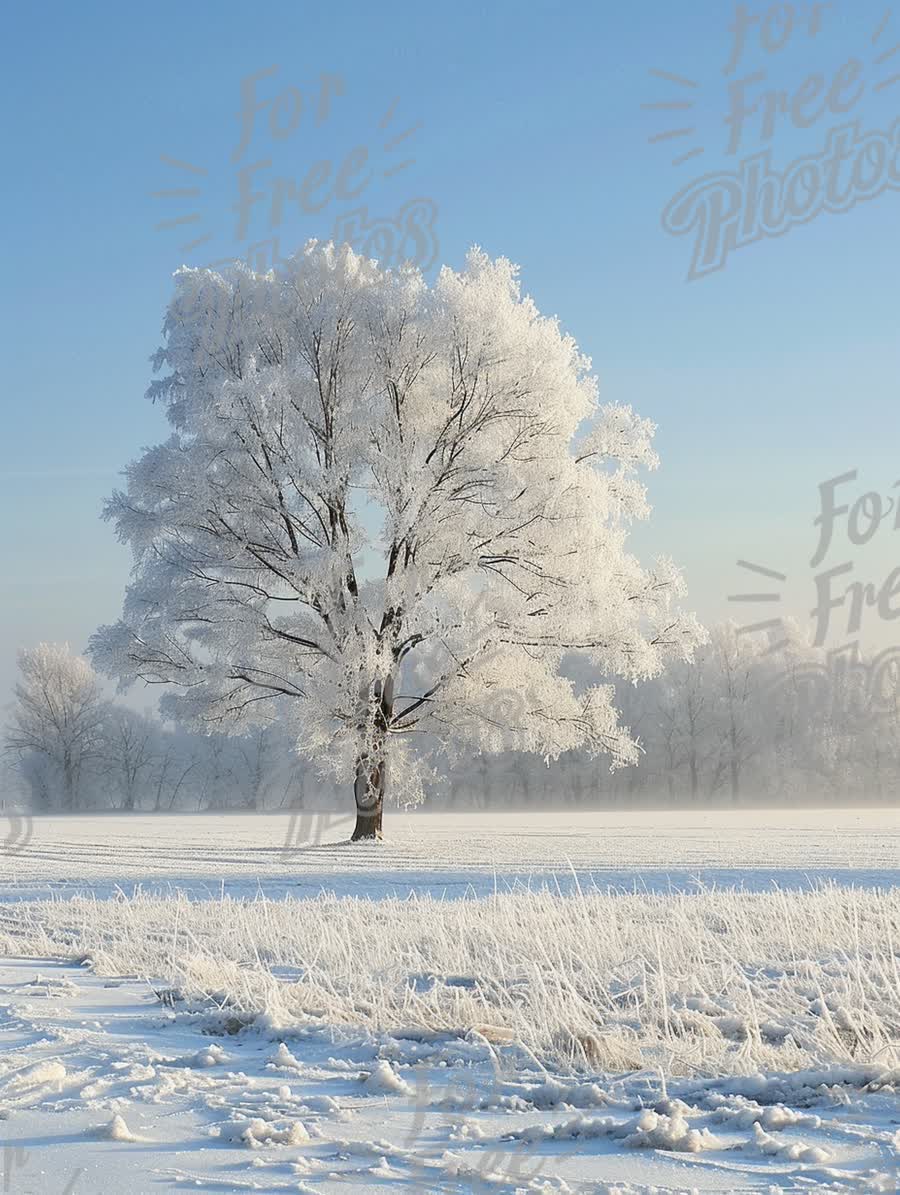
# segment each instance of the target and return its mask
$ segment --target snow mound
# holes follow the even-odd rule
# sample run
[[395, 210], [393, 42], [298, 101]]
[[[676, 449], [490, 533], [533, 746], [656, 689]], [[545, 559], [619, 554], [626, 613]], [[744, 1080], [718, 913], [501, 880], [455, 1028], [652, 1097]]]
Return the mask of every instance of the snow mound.
[[672, 1151], [697, 1153], [710, 1149], [721, 1148], [722, 1143], [706, 1129], [701, 1130], [693, 1129], [683, 1114], [679, 1112], [669, 1116], [647, 1109], [638, 1117], [634, 1131], [625, 1136], [624, 1143], [628, 1147], [658, 1149]]
[[193, 1055], [190, 1061], [192, 1066], [198, 1068], [206, 1068], [222, 1064], [228, 1060], [222, 1047], [216, 1044], [212, 1044]]
[[722, 1148], [722, 1143], [706, 1129], [701, 1130], [693, 1129], [682, 1112], [673, 1112], [670, 1116], [647, 1108], [638, 1117], [628, 1121], [617, 1121], [610, 1117], [595, 1118], [577, 1117], [555, 1126], [536, 1126], [509, 1135], [509, 1139], [517, 1139], [525, 1142], [601, 1138], [619, 1139], [628, 1148], [649, 1148], [677, 1152], [699, 1153], [705, 1150]]
[[290, 1051], [284, 1042], [280, 1042], [277, 1050], [267, 1064], [267, 1069], [281, 1069], [299, 1071], [303, 1069], [302, 1065]]
[[775, 1131], [790, 1127], [817, 1129], [821, 1128], [821, 1118], [813, 1114], [804, 1114], [780, 1104], [763, 1107], [752, 1101], [747, 1101], [738, 1107], [718, 1106], [713, 1113], [713, 1121], [741, 1128], [749, 1128], [756, 1125], [767, 1131]]
[[610, 1102], [610, 1096], [595, 1083], [577, 1084], [566, 1084], [551, 1077], [539, 1084], [527, 1085], [522, 1090], [523, 1098], [527, 1099], [535, 1108], [548, 1109], [561, 1105], [578, 1108], [607, 1106]]
[[387, 1061], [381, 1060], [373, 1072], [363, 1072], [360, 1076], [361, 1081], [368, 1092], [378, 1094], [387, 1094], [391, 1093], [409, 1095], [413, 1095], [413, 1089], [405, 1080], [401, 1078]]
[[67, 1074], [67, 1068], [58, 1060], [49, 1060], [27, 1066], [12, 1074], [7, 1080], [7, 1085], [14, 1089], [32, 1088], [60, 1084]]
[[766, 1155], [782, 1157], [792, 1161], [797, 1161], [813, 1163], [827, 1163], [832, 1156], [824, 1148], [809, 1146], [799, 1142], [791, 1143], [785, 1143], [767, 1133], [757, 1122], [754, 1126], [755, 1145]]
[[97, 1135], [104, 1139], [119, 1142], [139, 1143], [148, 1141], [148, 1139], [131, 1131], [122, 1116], [117, 1114], [109, 1123], [98, 1130]]
[[254, 1148], [266, 1145], [298, 1146], [308, 1141], [310, 1136], [305, 1127], [300, 1121], [291, 1122], [281, 1128], [260, 1118], [254, 1118], [248, 1121], [242, 1121], [225, 1127], [219, 1134], [220, 1139], [230, 1143], [241, 1144]]

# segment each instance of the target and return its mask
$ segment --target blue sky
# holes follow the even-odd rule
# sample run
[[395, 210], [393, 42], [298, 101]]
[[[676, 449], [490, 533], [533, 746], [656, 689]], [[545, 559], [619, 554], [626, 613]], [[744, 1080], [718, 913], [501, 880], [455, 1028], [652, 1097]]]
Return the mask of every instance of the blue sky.
[[[521, 264], [523, 284], [544, 311], [556, 314], [594, 361], [605, 399], [629, 402], [657, 423], [661, 469], [649, 479], [654, 515], [633, 541], [643, 556], [665, 551], [686, 569], [693, 607], [705, 618], [760, 616], [725, 599], [750, 587], [735, 561], [752, 560], [788, 575], [779, 610], [807, 617], [812, 607], [819, 482], [858, 469], [839, 497], [889, 493], [898, 476], [897, 189], [889, 190], [731, 252], [722, 269], [689, 282], [693, 238], [664, 231], [660, 217], [673, 195], [768, 148], [775, 171], [824, 151], [829, 131], [858, 120], [860, 132], [888, 131], [900, 113], [900, 9], [885, 22], [885, 2], [749, 6], [739, 62], [725, 75], [736, 42], [735, 6], [718, 2], [452, 5], [272, 2], [262, 7], [202, 1], [191, 5], [19, 5], [9, 17], [2, 85], [9, 179], [3, 194], [7, 279], [2, 302], [7, 341], [0, 463], [0, 614], [0, 702], [12, 683], [16, 647], [52, 638], [82, 649], [95, 626], [117, 616], [130, 560], [98, 513], [122, 465], [166, 432], [162, 417], [143, 397], [175, 267], [237, 256], [276, 236], [283, 255], [313, 236], [329, 238], [339, 218], [364, 205], [368, 220], [390, 220], [413, 198], [431, 201], [441, 261], [458, 266], [472, 242]], [[882, 585], [898, 556], [892, 515], [864, 547], [849, 542], [842, 523], [823, 567], [852, 561], [854, 578]], [[748, 105], [772, 91], [770, 136], [763, 127], [766, 100], [745, 118], [736, 152], [728, 154], [729, 84], [747, 77]], [[267, 160], [250, 178], [261, 195], [240, 238], [236, 211], [242, 167]], [[269, 224], [275, 178], [288, 179], [317, 211], [287, 201], [278, 225]], [[274, 69], [256, 80], [252, 139], [239, 156], [243, 79]], [[896, 624], [872, 613], [862, 631], [874, 642], [890, 644]], [[366, 181], [355, 199], [335, 192], [343, 163], [345, 192]], [[195, 213], [192, 223], [159, 229], [158, 224]], [[704, 151], [676, 166], [672, 159], [702, 146]], [[641, 107], [666, 101], [691, 105], [675, 109]], [[188, 187], [196, 196], [159, 196]], [[651, 140], [678, 127], [693, 132]]]

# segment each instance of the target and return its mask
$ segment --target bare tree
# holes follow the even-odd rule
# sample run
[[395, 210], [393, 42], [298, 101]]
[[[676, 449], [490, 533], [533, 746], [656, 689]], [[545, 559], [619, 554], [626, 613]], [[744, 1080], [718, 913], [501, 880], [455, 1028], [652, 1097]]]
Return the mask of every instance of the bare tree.
[[98, 679], [86, 660], [71, 653], [67, 645], [41, 644], [35, 648], [20, 651], [18, 658], [21, 676], [16, 686], [11, 722], [6, 733], [6, 746], [25, 767], [29, 759], [43, 761], [41, 784], [47, 793], [57, 793], [62, 809], [74, 810], [83, 798], [82, 787], [90, 765], [102, 758], [104, 721], [108, 710]]
[[129, 709], [120, 707], [110, 710], [103, 724], [103, 757], [109, 768], [109, 777], [119, 798], [122, 810], [131, 811], [138, 807], [142, 795], [147, 785], [160, 748], [159, 726], [153, 719]]
[[761, 712], [757, 684], [758, 678], [757, 653], [750, 641], [742, 638], [738, 629], [732, 623], [724, 623], [713, 629], [711, 654], [719, 687], [717, 696], [719, 701], [721, 746], [720, 763], [727, 775], [730, 794], [733, 801], [737, 801], [741, 792], [742, 777], [746, 767], [758, 753], [760, 746], [757, 731]]

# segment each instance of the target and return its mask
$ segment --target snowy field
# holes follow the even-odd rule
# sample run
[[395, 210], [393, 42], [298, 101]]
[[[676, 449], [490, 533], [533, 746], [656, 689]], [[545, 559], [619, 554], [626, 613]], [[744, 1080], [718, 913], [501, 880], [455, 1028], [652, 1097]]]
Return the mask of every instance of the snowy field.
[[350, 823], [284, 815], [40, 817], [9, 828], [14, 848], [0, 855], [0, 1116], [3, 1120], [3, 1191], [137, 1193], [161, 1191], [480, 1192], [897, 1191], [900, 1136], [900, 820], [896, 810], [872, 811], [390, 815], [385, 844], [341, 845]]
[[18, 847], [0, 867], [0, 898], [92, 891], [102, 895], [139, 885], [149, 891], [187, 890], [198, 895], [243, 894], [261, 889], [270, 895], [315, 895], [322, 889], [373, 896], [424, 893], [451, 896], [488, 893], [514, 883], [541, 882], [571, 887], [575, 879], [605, 887], [662, 891], [719, 886], [766, 890], [777, 884], [798, 888], [831, 879], [860, 886], [880, 886], [897, 880], [900, 867], [900, 809], [865, 810], [637, 812], [462, 813], [386, 813], [387, 844], [345, 846], [354, 822], [348, 814], [192, 814], [43, 816], [10, 828]]

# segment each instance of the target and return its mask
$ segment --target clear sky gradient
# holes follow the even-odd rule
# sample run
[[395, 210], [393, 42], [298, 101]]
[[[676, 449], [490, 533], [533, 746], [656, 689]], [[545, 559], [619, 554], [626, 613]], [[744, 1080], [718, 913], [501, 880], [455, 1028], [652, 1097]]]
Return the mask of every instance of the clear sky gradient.
[[[864, 546], [848, 542], [844, 519], [824, 563], [813, 569], [820, 482], [857, 468], [860, 478], [838, 490], [838, 499], [898, 494], [898, 189], [878, 185], [878, 148], [860, 167], [860, 195], [846, 183], [844, 208], [733, 250], [721, 269], [689, 281], [694, 237], [664, 231], [660, 215], [678, 191], [768, 149], [774, 171], [825, 152], [831, 132], [858, 120], [859, 133], [888, 132], [900, 114], [900, 5], [892, 15], [885, 0], [750, 6], [734, 30], [736, 6], [719, 2], [419, 4], [198, 3], [144, 6], [105, 3], [17, 5], [7, 17], [2, 76], [7, 175], [3, 190], [5, 377], [0, 445], [0, 704], [10, 691], [17, 647], [49, 638], [83, 649], [94, 626], [117, 617], [130, 561], [98, 513], [120, 470], [143, 447], [167, 434], [163, 418], [144, 398], [174, 268], [247, 254], [251, 245], [277, 237], [282, 255], [333, 230], [337, 219], [365, 205], [368, 220], [391, 218], [415, 197], [435, 204], [439, 260], [458, 267], [471, 243], [520, 263], [524, 286], [544, 312], [555, 313], [593, 359], [605, 397], [630, 403], [657, 423], [661, 470], [649, 478], [654, 514], [633, 541], [643, 556], [665, 551], [686, 569], [692, 605], [704, 619], [762, 617], [727, 595], [775, 587], [784, 596], [776, 611], [809, 617], [818, 570], [851, 561], [852, 577], [882, 585], [900, 556], [891, 513]], [[242, 81], [275, 67], [254, 84], [256, 112], [242, 151]], [[900, 624], [872, 612], [862, 630], [873, 642], [891, 643]], [[265, 162], [252, 172], [248, 227], [238, 228], [241, 168]], [[288, 179], [307, 201], [288, 200], [272, 226], [275, 179]], [[729, 85], [757, 110], [729, 125]], [[786, 574], [783, 585], [741, 571], [738, 558]], [[830, 639], [846, 639], [836, 612]]]

